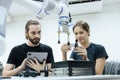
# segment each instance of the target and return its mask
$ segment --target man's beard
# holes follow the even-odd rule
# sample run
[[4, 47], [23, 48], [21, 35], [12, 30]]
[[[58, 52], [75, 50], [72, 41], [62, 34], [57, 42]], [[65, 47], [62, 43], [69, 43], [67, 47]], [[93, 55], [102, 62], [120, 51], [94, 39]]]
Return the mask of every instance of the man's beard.
[[33, 39], [28, 36], [28, 38], [31, 42], [31, 43], [35, 45], [39, 43], [40, 39], [41, 38], [33, 38]]

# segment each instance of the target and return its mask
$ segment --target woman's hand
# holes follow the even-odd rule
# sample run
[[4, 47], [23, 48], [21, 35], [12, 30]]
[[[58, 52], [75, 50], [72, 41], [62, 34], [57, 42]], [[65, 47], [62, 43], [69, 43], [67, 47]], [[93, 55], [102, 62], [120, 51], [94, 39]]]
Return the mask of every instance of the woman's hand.
[[78, 47], [74, 48], [74, 51], [79, 53], [77, 54], [81, 56], [82, 56], [83, 60], [88, 60], [87, 53], [86, 47], [85, 49], [83, 46], [76, 46]]
[[67, 60], [67, 53], [70, 49], [71, 51], [71, 49], [70, 45], [66, 44], [64, 44], [61, 46], [62, 56], [63, 61]]
[[70, 45], [66, 44], [63, 44], [61, 47], [62, 54], [63, 53], [67, 53], [70, 49], [71, 51], [71, 49]]

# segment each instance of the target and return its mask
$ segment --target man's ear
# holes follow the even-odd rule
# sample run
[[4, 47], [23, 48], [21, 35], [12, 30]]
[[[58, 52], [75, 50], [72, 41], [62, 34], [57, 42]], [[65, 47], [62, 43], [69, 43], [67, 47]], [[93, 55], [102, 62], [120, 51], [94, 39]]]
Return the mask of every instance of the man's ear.
[[26, 30], [25, 33], [26, 39], [28, 39], [28, 32]]

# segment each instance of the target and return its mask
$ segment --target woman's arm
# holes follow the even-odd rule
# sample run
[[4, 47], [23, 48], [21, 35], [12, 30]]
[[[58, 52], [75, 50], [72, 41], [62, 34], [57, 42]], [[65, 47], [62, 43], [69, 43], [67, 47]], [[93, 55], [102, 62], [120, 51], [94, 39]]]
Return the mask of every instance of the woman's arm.
[[63, 61], [67, 60], [67, 52], [62, 52], [62, 59]]
[[66, 44], [63, 44], [61, 47], [62, 57], [63, 62], [64, 61], [67, 60], [67, 53], [70, 49], [71, 51], [71, 49], [70, 45]]
[[105, 64], [105, 57], [100, 58], [96, 59], [95, 70], [96, 71], [96, 75], [102, 75], [103, 73], [104, 68]]

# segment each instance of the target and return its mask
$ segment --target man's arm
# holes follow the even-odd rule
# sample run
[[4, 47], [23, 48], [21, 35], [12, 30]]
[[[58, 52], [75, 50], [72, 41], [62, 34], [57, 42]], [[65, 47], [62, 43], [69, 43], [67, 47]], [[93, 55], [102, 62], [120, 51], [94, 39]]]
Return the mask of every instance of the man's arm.
[[51, 63], [48, 63], [47, 66], [48, 66], [48, 70], [51, 70]]
[[14, 64], [6, 64], [3, 70], [2, 75], [4, 77], [15, 76], [16, 75], [25, 68], [26, 60], [28, 59], [24, 59], [24, 60], [20, 66], [14, 69]]
[[14, 76], [18, 74], [22, 69], [22, 67], [20, 66], [15, 69], [14, 68], [13, 70], [14, 66], [13, 64], [6, 64], [3, 70], [2, 75], [4, 77]]

